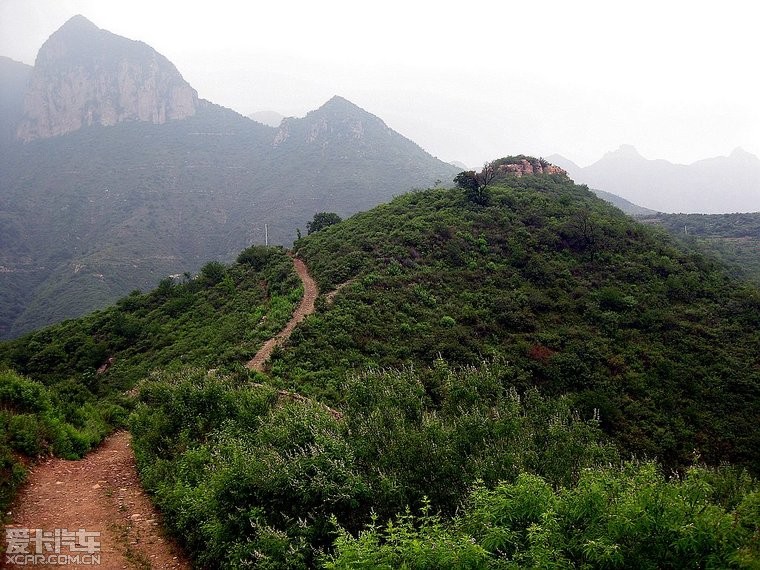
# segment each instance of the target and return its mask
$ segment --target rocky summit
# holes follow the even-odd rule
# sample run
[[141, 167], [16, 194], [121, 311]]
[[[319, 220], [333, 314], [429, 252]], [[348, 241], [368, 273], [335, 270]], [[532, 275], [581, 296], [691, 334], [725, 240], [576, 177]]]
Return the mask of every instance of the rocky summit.
[[184, 79], [172, 63], [148, 45], [122, 37], [101, 29], [82, 16], [75, 16], [69, 20], [47, 40], [39, 51], [24, 100], [24, 116], [17, 130], [17, 137], [25, 141], [56, 136], [72, 132], [86, 126], [96, 125], [109, 126], [128, 121], [140, 121], [158, 124], [195, 115], [198, 107], [198, 94]]

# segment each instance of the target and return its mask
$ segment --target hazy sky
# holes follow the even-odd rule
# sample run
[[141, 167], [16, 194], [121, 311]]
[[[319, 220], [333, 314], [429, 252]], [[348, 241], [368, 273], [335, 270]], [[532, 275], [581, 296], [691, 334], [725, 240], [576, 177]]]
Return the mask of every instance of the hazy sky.
[[372, 113], [443, 160], [457, 160], [475, 166], [495, 157], [520, 153], [545, 156], [557, 152], [585, 166], [623, 143], [633, 144], [646, 157], [688, 163], [701, 158], [727, 154], [739, 146], [760, 156], [760, 79], [757, 72], [760, 37], [751, 1], [716, 2], [659, 0], [616, 1], [384, 1], [280, 0], [272, 2], [169, 0], [0, 0], [0, 54], [32, 65], [40, 44], [71, 16], [81, 13], [103, 29], [148, 43], [171, 60], [202, 97], [245, 114], [260, 110], [275, 110], [285, 115], [302, 116], [338, 93]]

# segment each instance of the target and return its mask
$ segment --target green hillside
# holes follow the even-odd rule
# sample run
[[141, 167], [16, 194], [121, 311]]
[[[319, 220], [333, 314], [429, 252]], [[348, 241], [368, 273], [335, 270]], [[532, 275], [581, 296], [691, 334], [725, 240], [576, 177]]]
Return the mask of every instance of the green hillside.
[[270, 244], [290, 244], [316, 211], [334, 211], [344, 216], [363, 210], [417, 187], [428, 187], [437, 179], [450, 180], [457, 169], [438, 160], [385, 125], [380, 119], [337, 96], [305, 117], [286, 120], [282, 132], [252, 121], [226, 109], [204, 102], [195, 117], [159, 125], [134, 121], [111, 127], [89, 127], [60, 137], [9, 146], [0, 159], [0, 338], [11, 338], [34, 329], [104, 307], [135, 289], [150, 290], [165, 276], [196, 271], [211, 258], [231, 262], [240, 250], [252, 244], [264, 244], [266, 227]]
[[[196, 278], [163, 282], [154, 292], [126, 296], [114, 307], [0, 344], [0, 363], [15, 370], [0, 378], [5, 450], [18, 450], [34, 420], [41, 445], [55, 446], [46, 425], [79, 421], [55, 410], [76, 401], [73, 386], [83, 386], [82, 403], [120, 408], [90, 413], [99, 423], [90, 440], [123, 420], [127, 409], [141, 479], [163, 513], [167, 530], [179, 539], [199, 567], [325, 568], [716, 567], [753, 568], [760, 559], [760, 435], [756, 425], [760, 404], [760, 290], [731, 278], [722, 265], [670, 239], [664, 231], [641, 225], [561, 175], [497, 178], [477, 205], [460, 189], [417, 191], [299, 239], [294, 247], [321, 285], [316, 312], [299, 325], [284, 348], [276, 350], [267, 374], [249, 372], [240, 365], [284, 324], [301, 293], [289, 260], [280, 249], [246, 249], [234, 265], [207, 264]], [[18, 413], [18, 384], [46, 391], [51, 404], [44, 411]], [[21, 477], [10, 458], [5, 464], [7, 479]], [[121, 395], [137, 384], [137, 401]], [[342, 285], [333, 300], [325, 294]]]
[[[238, 262], [229, 266], [216, 262], [205, 264], [194, 279], [188, 274], [176, 280], [164, 278], [156, 289], [146, 294], [135, 291], [107, 309], [34, 332], [18, 339], [0, 344], [0, 363], [49, 385], [66, 379], [85, 377], [97, 395], [129, 389], [156, 368], [174, 368], [188, 364], [210, 368], [234, 366], [252, 357], [260, 345], [282, 328], [300, 299], [301, 287], [290, 260], [281, 249], [253, 246], [238, 255]], [[96, 374], [96, 370], [108, 362], [107, 371]]]
[[670, 233], [691, 246], [716, 257], [726, 264], [733, 275], [760, 284], [760, 213], [735, 213], [733, 214], [664, 214], [650, 215], [640, 218], [642, 222], [664, 227]]
[[558, 177], [531, 176], [506, 180], [492, 190], [491, 206], [469, 204], [459, 190], [412, 193], [297, 242], [297, 248], [324, 289], [353, 280], [332, 306], [325, 307], [291, 338], [292, 347], [273, 360], [272, 373], [291, 387], [340, 403], [344, 395], [341, 382], [346, 372], [370, 367], [429, 366], [439, 355], [451, 363], [468, 364], [499, 356], [521, 368], [520, 387], [536, 386], [551, 394], [573, 394], [574, 403], [588, 416], [599, 409], [604, 427], [628, 453], [657, 458], [670, 466], [686, 465], [695, 453], [711, 462], [736, 461], [760, 470], [760, 435], [754, 426], [759, 411], [760, 294], [757, 288], [734, 282], [718, 264], [637, 223], [582, 188]]
[[13, 451], [33, 457], [51, 453], [68, 457], [80, 457], [115, 427], [123, 426], [134, 401], [123, 394], [156, 369], [175, 369], [190, 365], [236, 369], [239, 362], [252, 356], [262, 343], [281, 329], [300, 298], [300, 284], [289, 259], [280, 249], [252, 247], [240, 254], [238, 263], [228, 266], [215, 262], [208, 263], [194, 279], [183, 278], [181, 283], [167, 278], [148, 294], [132, 293], [107, 309], [31, 333], [18, 339], [0, 344], [0, 504], [4, 509], [13, 490], [23, 478], [23, 469]]

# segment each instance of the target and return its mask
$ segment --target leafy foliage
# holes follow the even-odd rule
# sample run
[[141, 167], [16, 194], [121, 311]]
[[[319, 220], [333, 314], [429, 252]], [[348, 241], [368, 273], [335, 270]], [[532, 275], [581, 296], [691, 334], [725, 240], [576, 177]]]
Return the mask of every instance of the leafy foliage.
[[464, 171], [459, 173], [453, 180], [458, 187], [464, 190], [468, 200], [476, 204], [485, 205], [489, 204], [490, 196], [488, 192], [488, 187], [495, 177], [495, 172], [493, 163], [486, 163], [481, 171], [477, 173], [474, 171]]
[[676, 243], [661, 231], [641, 225], [561, 176], [516, 176], [490, 186], [491, 204], [485, 207], [471, 204], [458, 190], [434, 190], [409, 194], [300, 241], [298, 247], [325, 292], [348, 280], [352, 283], [293, 334], [290, 348], [275, 356], [271, 369], [284, 385], [340, 405], [346, 397], [344, 374], [367, 367], [427, 367], [440, 355], [451, 363], [468, 364], [486, 357], [503, 357], [522, 372], [520, 390], [534, 385], [551, 394], [566, 394], [586, 416], [600, 409], [602, 424], [626, 453], [660, 459], [669, 469], [691, 465], [695, 452], [711, 464], [735, 461], [760, 474], [760, 434], [754, 425], [760, 411], [760, 331], [760, 291], [732, 280], [718, 263]]
[[12, 367], [28, 376], [8, 371], [0, 373], [0, 506], [4, 509], [23, 476], [23, 467], [17, 456], [36, 457], [51, 454], [71, 458], [79, 458], [116, 427], [124, 426], [132, 401], [122, 394], [156, 367], [172, 368], [189, 364], [234, 368], [284, 325], [300, 295], [299, 282], [293, 271], [291, 262], [281, 249], [253, 247], [240, 253], [240, 263], [230, 266], [215, 262], [207, 263], [196, 278], [178, 284], [172, 279], [164, 279], [155, 290], [147, 294], [135, 292], [104, 311], [48, 328], [0, 345], [0, 366]]
[[341, 222], [342, 218], [338, 215], [334, 213], [322, 212], [314, 214], [313, 220], [307, 223], [307, 233], [310, 234], [321, 230], [331, 225]]
[[26, 470], [19, 456], [34, 458], [52, 454], [70, 459], [78, 458], [88, 451], [115, 427], [125, 426], [128, 404], [119, 398], [98, 399], [84, 386], [71, 383], [62, 383], [52, 388], [4, 369], [0, 374], [0, 508], [6, 511], [15, 490], [25, 477]]
[[0, 363], [48, 384], [70, 380], [85, 382], [95, 394], [103, 394], [129, 389], [154, 368], [193, 365], [210, 367], [234, 367], [252, 356], [261, 344], [279, 331], [288, 319], [301, 294], [300, 282], [294, 272], [291, 260], [281, 249], [253, 246], [240, 253], [237, 263], [229, 266], [216, 262], [208, 262], [194, 279], [186, 275], [183, 283], [167, 277], [156, 289], [146, 294], [134, 292], [107, 309], [76, 320], [67, 321], [0, 345]]
[[403, 511], [406, 505], [424, 505], [426, 495], [433, 507], [452, 514], [475, 480], [514, 479], [522, 471], [540, 474], [557, 483], [575, 481], [583, 468], [614, 460], [617, 452], [603, 437], [595, 421], [583, 421], [569, 410], [567, 400], [546, 400], [533, 390], [522, 398], [512, 386], [514, 370], [504, 363], [452, 371], [441, 361], [431, 373], [419, 375], [411, 370], [364, 373], [346, 385], [350, 398], [339, 420], [314, 401], [284, 398], [269, 387], [248, 385], [245, 376], [220, 376], [198, 369], [156, 375], [141, 388], [141, 404], [131, 419], [135, 450], [145, 485], [153, 491], [169, 525], [203, 567], [255, 564], [265, 567], [304, 567], [314, 563], [319, 552], [331, 545], [336, 522], [355, 531], [371, 520], [372, 511], [387, 518]]
[[[694, 467], [682, 478], [665, 479], [653, 463], [628, 463], [622, 466], [584, 470], [576, 486], [556, 489], [538, 475], [522, 474], [512, 483], [501, 483], [492, 489], [478, 484], [472, 491], [462, 512], [450, 521], [433, 514], [427, 505], [417, 517], [407, 512], [381, 527], [374, 521], [356, 537], [341, 528], [336, 541], [336, 554], [325, 559], [324, 568], [494, 568], [755, 568], [760, 555], [758, 536], [760, 529], [760, 486], [745, 475], [731, 470], [714, 471]], [[721, 496], [721, 487], [735, 487], [732, 497]]]
[[659, 214], [642, 218], [644, 222], [662, 226], [670, 233], [690, 246], [701, 250], [719, 259], [727, 265], [733, 275], [760, 284], [760, 213], [738, 213], [736, 214]]

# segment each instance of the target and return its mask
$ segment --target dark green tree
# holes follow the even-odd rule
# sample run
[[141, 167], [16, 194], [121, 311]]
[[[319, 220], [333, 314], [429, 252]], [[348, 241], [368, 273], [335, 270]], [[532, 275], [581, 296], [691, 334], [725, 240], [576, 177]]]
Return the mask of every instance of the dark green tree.
[[199, 275], [200, 281], [209, 286], [215, 285], [223, 280], [227, 273], [226, 265], [218, 261], [211, 261], [201, 268]]
[[313, 220], [307, 223], [307, 233], [311, 234], [321, 230], [331, 225], [341, 222], [342, 218], [338, 214], [330, 212], [321, 212], [315, 214]]
[[263, 245], [252, 245], [240, 253], [237, 258], [237, 263], [250, 265], [257, 270], [261, 270], [268, 262], [276, 251], [275, 248], [271, 248]]
[[478, 174], [474, 171], [464, 171], [458, 174], [454, 180], [458, 187], [464, 190], [467, 197], [471, 202], [481, 205], [487, 205], [491, 199], [487, 188], [494, 178], [495, 174], [495, 169], [493, 163], [485, 163], [483, 169]]

